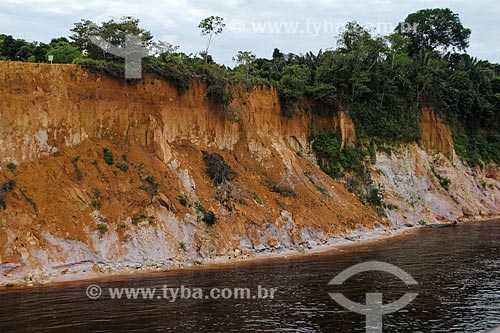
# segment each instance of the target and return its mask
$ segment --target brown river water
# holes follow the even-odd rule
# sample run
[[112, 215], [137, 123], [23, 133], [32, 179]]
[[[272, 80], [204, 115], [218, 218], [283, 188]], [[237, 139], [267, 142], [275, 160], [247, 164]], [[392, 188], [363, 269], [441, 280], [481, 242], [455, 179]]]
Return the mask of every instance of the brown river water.
[[[222, 267], [171, 271], [146, 276], [74, 282], [34, 288], [0, 289], [0, 332], [249, 332], [365, 332], [365, 316], [348, 311], [329, 297], [328, 293], [342, 293], [355, 302], [364, 303], [367, 292], [383, 292], [384, 303], [395, 301], [408, 292], [418, 293], [417, 298], [405, 308], [383, 317], [383, 332], [485, 332], [500, 324], [500, 221], [462, 223], [458, 228], [422, 228], [413, 234], [309, 256], [276, 259], [226, 265]], [[259, 286], [266, 288], [277, 288], [274, 299], [167, 299], [155, 295], [153, 299], [112, 299], [108, 288], [155, 288], [159, 291], [165, 284], [170, 288], [198, 288], [207, 292], [212, 288], [249, 288], [255, 296]], [[339, 286], [328, 285], [329, 281], [342, 271], [353, 265], [374, 260], [381, 261], [396, 265], [408, 273], [417, 281], [419, 285], [407, 286], [397, 278], [385, 272], [366, 272], [355, 275]], [[98, 284], [103, 291], [100, 299], [92, 300], [85, 295], [90, 284]]]

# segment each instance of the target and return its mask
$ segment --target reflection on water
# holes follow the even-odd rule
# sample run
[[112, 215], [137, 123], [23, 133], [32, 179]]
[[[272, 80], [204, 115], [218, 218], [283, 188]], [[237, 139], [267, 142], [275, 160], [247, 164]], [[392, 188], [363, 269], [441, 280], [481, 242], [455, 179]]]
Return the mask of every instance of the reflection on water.
[[[50, 331], [71, 332], [245, 332], [364, 332], [364, 317], [347, 311], [328, 297], [328, 292], [341, 292], [354, 301], [363, 303], [367, 292], [379, 291], [384, 293], [384, 302], [390, 302], [400, 298], [406, 292], [418, 292], [419, 296], [412, 304], [398, 312], [384, 316], [384, 332], [481, 332], [500, 324], [500, 222], [482, 222], [463, 225], [457, 228], [423, 229], [415, 234], [346, 250], [289, 260], [283, 259], [214, 269], [171, 272], [131, 280], [98, 282], [103, 287], [161, 287], [166, 284], [170, 287], [183, 285], [199, 288], [247, 287], [256, 290], [258, 285], [279, 288], [274, 300], [178, 300], [172, 303], [165, 300], [112, 300], [104, 298], [96, 301], [89, 300], [85, 293], [88, 283], [76, 283], [32, 289], [0, 291], [0, 332], [46, 332]], [[373, 260], [385, 261], [400, 267], [413, 276], [419, 285], [408, 288], [400, 280], [385, 273], [378, 272], [357, 274], [341, 286], [327, 286], [328, 282], [338, 273], [355, 264]]]

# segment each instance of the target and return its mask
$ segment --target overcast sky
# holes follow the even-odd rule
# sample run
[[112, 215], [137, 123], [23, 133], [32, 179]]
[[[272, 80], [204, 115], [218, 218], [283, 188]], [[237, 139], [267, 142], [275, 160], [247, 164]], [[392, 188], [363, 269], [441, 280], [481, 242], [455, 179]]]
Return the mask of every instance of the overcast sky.
[[283, 52], [302, 53], [335, 47], [339, 27], [350, 21], [357, 21], [373, 27], [377, 33], [386, 34], [410, 13], [425, 8], [447, 7], [458, 13], [464, 26], [473, 29], [468, 54], [495, 62], [500, 62], [499, 22], [500, 14], [500, 4], [495, 0], [451, 0], [447, 1], [431, 0], [414, 0], [410, 1], [386, 0], [341, 1], [337, 0], [258, 0], [251, 1], [233, 0], [210, 1], [206, 0], [161, 0], [157, 1], [141, 0], [102, 1], [98, 0], [0, 0], [0, 33], [11, 34], [18, 38], [48, 42], [52, 37], [67, 36], [74, 23], [82, 19], [89, 19], [98, 23], [113, 17], [130, 15], [141, 19], [143, 27], [151, 31], [156, 39], [163, 39], [180, 46], [180, 50], [187, 53], [195, 53], [205, 48], [206, 41], [197, 27], [200, 20], [211, 15], [221, 15], [227, 24], [226, 31], [214, 40], [210, 50], [216, 61], [233, 66], [232, 57], [240, 50], [252, 50], [260, 57], [270, 57], [275, 46]]

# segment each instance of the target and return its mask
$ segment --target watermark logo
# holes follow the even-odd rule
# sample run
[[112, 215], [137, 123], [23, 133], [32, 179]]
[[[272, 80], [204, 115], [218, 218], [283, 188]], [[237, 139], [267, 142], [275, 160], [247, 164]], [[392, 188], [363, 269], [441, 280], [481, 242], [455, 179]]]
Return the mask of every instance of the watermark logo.
[[93, 285], [89, 285], [86, 290], [86, 294], [89, 299], [95, 300], [100, 298], [102, 294], [102, 290], [99, 285], [95, 285], [95, 284]]
[[[254, 21], [246, 22], [240, 19], [232, 19], [227, 24], [227, 30], [233, 33], [246, 33], [270, 35], [276, 35], [280, 34], [291, 35], [300, 35], [314, 37], [318, 37], [324, 35], [331, 35], [336, 36], [346, 30], [346, 22], [326, 20], [320, 20], [320, 21], [308, 19], [304, 21], [278, 21], [274, 20], [264, 21]], [[357, 28], [369, 31], [381, 35], [388, 35], [395, 31], [406, 32], [418, 32], [418, 23], [412, 24], [401, 22], [396, 24], [392, 22], [372, 22], [357, 26]]]
[[164, 300], [170, 302], [174, 302], [178, 300], [185, 300], [189, 299], [196, 300], [226, 300], [230, 299], [239, 300], [273, 300], [276, 296], [277, 288], [268, 288], [258, 285], [256, 289], [244, 288], [237, 287], [231, 288], [216, 288], [206, 289], [181, 285], [178, 287], [171, 287], [164, 285], [160, 288], [141, 287], [137, 288], [102, 288], [96, 284], [92, 284], [87, 287], [86, 292], [86, 296], [92, 300], [97, 300], [106, 297], [113, 300], [118, 300], [122, 299], [129, 300]]
[[155, 27], [155, 34], [160, 34], [157, 42], [150, 42], [151, 45], [146, 45], [141, 39], [140, 35], [129, 34], [125, 36], [125, 43], [122, 45], [115, 45], [107, 41], [101, 36], [97, 35], [89, 37], [91, 42], [106, 52], [125, 59], [125, 79], [142, 79], [142, 59], [153, 54], [160, 54], [177, 48], [173, 44], [177, 38], [176, 32], [179, 26], [167, 14], [168, 8], [164, 6], [157, 7], [157, 10], [151, 11], [148, 7], [141, 4], [131, 3], [129, 4], [122, 4], [108, 8], [107, 10], [91, 20], [97, 25], [111, 20], [122, 19], [131, 19], [132, 15], [140, 19], [141, 23], [151, 27]]
[[[353, 302], [340, 293], [329, 293], [330, 297], [342, 306], [350, 311], [366, 316], [366, 333], [381, 333], [383, 326], [383, 315], [393, 313], [405, 307], [413, 301], [418, 295], [418, 293], [407, 293], [397, 301], [389, 304], [383, 304], [383, 293], [366, 293], [366, 304], [361, 304]], [[341, 285], [348, 279], [356, 274], [364, 272], [379, 271], [391, 274], [399, 278], [407, 285], [417, 285], [418, 283], [407, 273], [401, 269], [391, 264], [383, 262], [373, 261], [355, 265], [343, 271], [330, 281], [328, 285]]]
[[125, 45], [122, 47], [117, 46], [107, 42], [101, 36], [90, 36], [90, 40], [96, 45], [106, 52], [125, 59], [125, 78], [130, 79], [142, 79], [142, 59], [150, 54], [148, 47], [143, 44], [139, 36], [131, 35], [127, 35], [126, 38]]

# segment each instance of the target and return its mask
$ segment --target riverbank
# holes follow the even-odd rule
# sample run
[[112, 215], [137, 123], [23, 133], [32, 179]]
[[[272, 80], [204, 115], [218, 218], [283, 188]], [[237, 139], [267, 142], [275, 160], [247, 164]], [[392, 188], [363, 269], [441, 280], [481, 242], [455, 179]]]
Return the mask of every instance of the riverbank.
[[[253, 252], [242, 254], [236, 257], [222, 256], [200, 260], [181, 262], [172, 261], [169, 265], [157, 264], [152, 263], [138, 267], [124, 267], [118, 263], [101, 264], [93, 263], [81, 263], [77, 265], [72, 264], [72, 271], [67, 270], [63, 267], [59, 267], [57, 272], [50, 274], [43, 274], [35, 275], [29, 279], [20, 278], [8, 280], [0, 286], [0, 290], [4, 289], [35, 287], [86, 281], [132, 279], [169, 271], [175, 271], [199, 269], [222, 268], [237, 265], [243, 265], [256, 262], [263, 262], [273, 260], [290, 259], [334, 251], [347, 252], [350, 248], [412, 234], [423, 227], [417, 226], [410, 227], [402, 226], [403, 227], [390, 229], [382, 227], [378, 229], [365, 231], [358, 231], [331, 239], [323, 244], [310, 244], [306, 247], [299, 247], [295, 249], [285, 249], [273, 251]], [[460, 224], [476, 222], [500, 222], [500, 216], [482, 218], [480, 219], [460, 219]]]
[[[384, 299], [398, 297], [406, 292], [419, 293], [418, 297], [404, 309], [391, 316], [384, 316], [384, 326], [398, 331], [435, 332], [484, 332], [500, 324], [500, 281], [498, 277], [500, 242], [500, 223], [471, 222], [456, 228], [420, 228], [409, 234], [338, 248], [329, 252], [235, 262], [219, 265], [210, 265], [139, 275], [103, 277], [97, 280], [67, 282], [31, 288], [14, 288], [1, 291], [0, 316], [2, 331], [9, 332], [56, 331], [60, 330], [90, 332], [98, 328], [102, 331], [162, 331], [187, 332], [192, 330], [210, 332], [240, 332], [255, 333], [265, 331], [310, 332], [329, 331], [365, 331], [365, 318], [346, 310], [329, 297], [330, 292], [340, 293], [353, 300], [363, 301], [367, 292], [375, 290], [384, 293]], [[397, 266], [412, 276], [419, 284], [408, 288], [397, 278], [377, 273], [362, 274], [341, 285], [333, 286], [328, 283], [341, 272], [357, 264], [374, 260], [380, 260]], [[182, 292], [182, 286], [187, 290], [201, 289], [210, 299], [179, 296], [163, 296], [164, 287]], [[210, 291], [235, 290], [250, 290], [250, 300], [239, 297], [212, 299]], [[277, 288], [274, 299], [253, 299], [252, 295], [258, 295], [259, 286], [269, 289]], [[97, 284], [103, 292], [98, 300], [91, 300], [85, 295], [89, 286]], [[124, 290], [133, 290], [136, 296], [128, 296]], [[122, 291], [122, 297], [115, 296]]]

